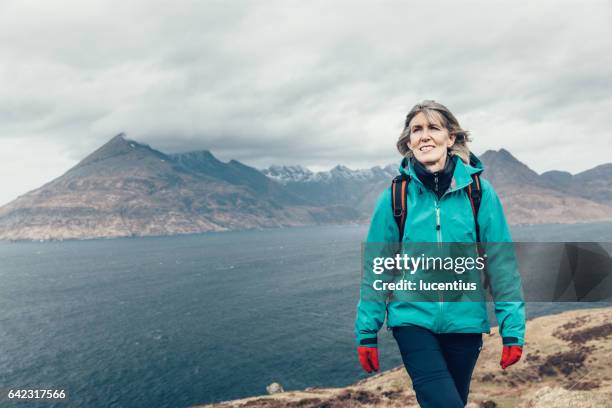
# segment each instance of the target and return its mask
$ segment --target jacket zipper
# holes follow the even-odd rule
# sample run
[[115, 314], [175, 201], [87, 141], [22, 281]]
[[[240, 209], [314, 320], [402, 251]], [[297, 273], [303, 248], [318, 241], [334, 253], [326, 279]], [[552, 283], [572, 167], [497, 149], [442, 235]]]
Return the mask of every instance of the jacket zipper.
[[[440, 214], [440, 201], [449, 193], [455, 190], [449, 187], [438, 201], [437, 196], [435, 196], [436, 223], [436, 228], [438, 247], [441, 247], [442, 240]], [[439, 333], [441, 328], [440, 326], [443, 324], [444, 304], [444, 300], [443, 291], [439, 291], [439, 315], [437, 320], [438, 324], [437, 332]]]
[[436, 213], [436, 226], [437, 242], [440, 243], [442, 242], [441, 233], [440, 214], [440, 209], [439, 204], [436, 200], [436, 205], [435, 209]]
[[[439, 200], [436, 197], [435, 202], [436, 224], [436, 230], [437, 242], [439, 245], [442, 241], [441, 231], [440, 212]], [[439, 310], [438, 327], [436, 331], [440, 333], [440, 324], [442, 323], [442, 319], [444, 306], [444, 301], [443, 292], [439, 290]], [[440, 247], [440, 245], [437, 246]]]
[[[441, 225], [440, 206], [440, 202], [448, 193], [457, 190], [450, 187], [444, 193], [439, 200], [436, 193], [431, 193], [434, 197], [436, 220], [436, 235], [437, 243], [440, 244], [442, 243]], [[443, 318], [444, 308], [444, 298], [443, 293], [441, 290], [439, 293], [439, 314], [435, 320], [436, 332], [440, 333], [441, 326]], [[437, 246], [440, 247], [440, 245]]]

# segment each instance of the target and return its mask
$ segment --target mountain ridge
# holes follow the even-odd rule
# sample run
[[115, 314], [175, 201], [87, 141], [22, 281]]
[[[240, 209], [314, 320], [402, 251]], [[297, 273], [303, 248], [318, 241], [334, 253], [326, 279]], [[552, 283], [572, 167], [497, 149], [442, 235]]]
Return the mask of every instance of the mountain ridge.
[[[354, 170], [340, 164], [327, 171], [314, 172], [300, 165], [284, 166], [271, 166], [266, 169], [257, 169], [235, 160], [221, 162], [209, 149], [168, 154], [131, 139], [121, 132], [95, 150], [62, 175], [0, 207], [0, 239], [8, 240], [29, 239], [81, 239], [105, 237], [160, 235], [241, 229], [368, 222], [377, 199], [398, 172], [398, 166], [394, 164]], [[612, 219], [612, 164], [605, 164], [574, 175], [561, 171], [554, 171], [537, 174], [505, 149], [485, 151], [480, 157], [486, 167], [482, 176], [492, 182], [504, 205], [510, 223], [602, 221]]]
[[217, 164], [235, 179], [233, 183], [201, 168], [195, 169], [171, 156], [118, 134], [59, 177], [21, 196], [0, 208], [0, 240], [57, 240], [180, 234], [240, 229], [284, 227], [325, 223], [335, 220], [339, 222], [351, 222], [360, 216], [353, 209], [335, 206], [321, 208], [281, 190], [282, 188], [255, 169], [237, 162]]

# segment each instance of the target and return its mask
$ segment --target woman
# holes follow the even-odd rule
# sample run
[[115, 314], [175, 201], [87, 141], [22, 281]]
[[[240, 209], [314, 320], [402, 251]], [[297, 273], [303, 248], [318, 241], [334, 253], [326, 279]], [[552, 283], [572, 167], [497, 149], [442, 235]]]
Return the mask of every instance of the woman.
[[[397, 143], [397, 148], [403, 156], [399, 171], [409, 177], [406, 189], [407, 214], [401, 239], [399, 239], [400, 228], [393, 215], [391, 186], [380, 195], [372, 217], [366, 244], [397, 242], [407, 243], [442, 242], [478, 242], [486, 243], [512, 242], [500, 201], [488, 181], [473, 177], [484, 171], [481, 162], [467, 149], [468, 135], [460, 126], [454, 115], [444, 106], [433, 101], [425, 101], [414, 106], [407, 116], [404, 129]], [[363, 276], [360, 301], [357, 308], [356, 329], [359, 361], [366, 372], [378, 371], [377, 334], [386, 318], [388, 328], [392, 330], [407, 371], [411, 378], [418, 402], [423, 407], [464, 407], [467, 403], [471, 376], [482, 346], [482, 333], [491, 332], [485, 302], [397, 301], [365, 299], [371, 291], [374, 280], [381, 277], [366, 266]], [[524, 341], [524, 305], [521, 297], [499, 301], [495, 293], [520, 292], [520, 277], [512, 260], [502, 254], [488, 254], [488, 277], [495, 302], [495, 312], [503, 344], [500, 365], [504, 369], [520, 360]], [[480, 181], [480, 205], [477, 213], [473, 211], [471, 196], [476, 178]]]

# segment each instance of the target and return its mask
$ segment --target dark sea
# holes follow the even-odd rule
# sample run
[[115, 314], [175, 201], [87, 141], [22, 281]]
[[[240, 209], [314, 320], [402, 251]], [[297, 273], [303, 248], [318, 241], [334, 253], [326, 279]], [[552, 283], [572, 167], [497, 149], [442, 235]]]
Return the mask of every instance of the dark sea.
[[[360, 273], [360, 245], [368, 229], [364, 226], [331, 226], [200, 234], [183, 236], [33, 243], [0, 243], [0, 407], [184, 407], [265, 393], [265, 387], [272, 382], [280, 382], [286, 390], [320, 386], [345, 386], [365, 377], [357, 361], [353, 333]], [[550, 225], [513, 228], [515, 241], [612, 241], [612, 223], [572, 225]], [[68, 401], [9, 401], [5, 396], [10, 389], [65, 389]], [[383, 329], [380, 336], [382, 370], [402, 364], [391, 334]], [[527, 303], [528, 317], [559, 312], [569, 308], [602, 306], [602, 304]]]

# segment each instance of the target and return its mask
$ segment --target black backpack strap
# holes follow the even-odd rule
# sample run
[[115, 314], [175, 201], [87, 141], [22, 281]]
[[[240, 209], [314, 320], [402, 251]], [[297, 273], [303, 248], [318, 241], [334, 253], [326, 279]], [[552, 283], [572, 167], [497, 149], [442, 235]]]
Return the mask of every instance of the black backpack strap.
[[398, 226], [399, 232], [398, 242], [402, 241], [407, 213], [407, 188], [410, 181], [410, 176], [402, 173], [394, 178], [392, 182], [392, 209], [394, 218]]
[[480, 180], [478, 174], [473, 174], [472, 177], [473, 182], [468, 187], [468, 194], [472, 208], [474, 218], [477, 246], [479, 256], [483, 257], [485, 261], [484, 276], [484, 289], [488, 288], [490, 284], [489, 277], [486, 267], [486, 254], [481, 244], [480, 230], [478, 220], [478, 213], [480, 206], [481, 202], [482, 192]]

